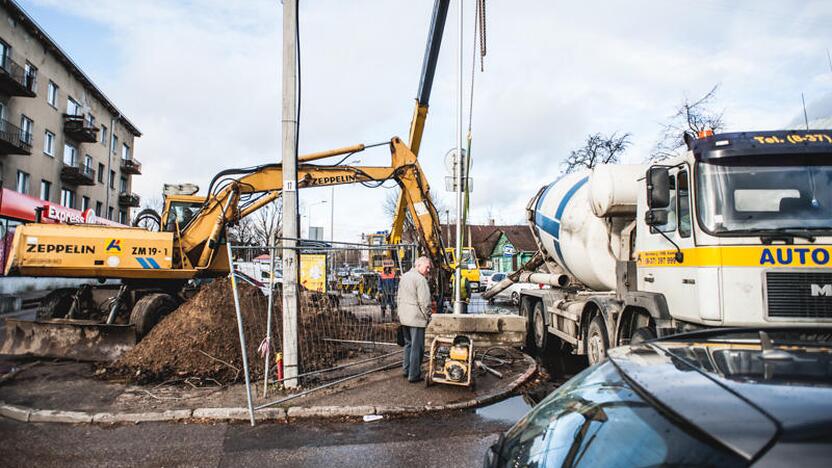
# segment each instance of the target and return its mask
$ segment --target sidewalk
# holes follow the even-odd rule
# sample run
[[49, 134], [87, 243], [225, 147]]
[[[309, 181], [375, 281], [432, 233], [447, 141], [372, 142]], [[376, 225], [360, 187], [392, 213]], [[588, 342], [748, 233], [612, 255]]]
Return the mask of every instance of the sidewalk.
[[[180, 381], [144, 386], [105, 381], [95, 377], [95, 365], [87, 363], [1, 360], [0, 375], [7, 375], [14, 368], [19, 369], [7, 378], [0, 376], [0, 415], [21, 421], [33, 422], [104, 423], [178, 420], [232, 420], [249, 421], [244, 386], [240, 384], [222, 387], [213, 386], [195, 387], [194, 382]], [[424, 383], [410, 384], [401, 374], [401, 369], [397, 368], [369, 375], [255, 412], [257, 419], [285, 422], [300, 418], [357, 417], [368, 415], [399, 415], [470, 408], [497, 401], [510, 395], [536, 373], [536, 362], [530, 357], [515, 350], [515, 361], [498, 369], [504, 374], [502, 380], [488, 373], [477, 375], [475, 388], [436, 384], [426, 388]], [[263, 383], [254, 384], [255, 406], [276, 400], [286, 395], [273, 391], [263, 398]]]

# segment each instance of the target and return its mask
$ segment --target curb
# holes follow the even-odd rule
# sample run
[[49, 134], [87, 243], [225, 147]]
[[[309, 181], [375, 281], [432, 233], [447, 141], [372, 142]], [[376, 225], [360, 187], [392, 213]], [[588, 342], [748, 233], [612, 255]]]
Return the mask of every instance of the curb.
[[[0, 416], [17, 421], [29, 423], [107, 424], [199, 420], [220, 421], [250, 421], [247, 407], [185, 409], [156, 412], [128, 413], [40, 410], [0, 402]], [[277, 408], [265, 408], [255, 412], [255, 421], [289, 422], [299, 419], [358, 417], [370, 415], [402, 415], [429, 412], [469, 409], [499, 401], [513, 392], [537, 371], [537, 362], [525, 353], [523, 357], [529, 368], [509, 384], [504, 391], [472, 400], [444, 405], [412, 406], [372, 406], [368, 405], [348, 407], [328, 406]]]

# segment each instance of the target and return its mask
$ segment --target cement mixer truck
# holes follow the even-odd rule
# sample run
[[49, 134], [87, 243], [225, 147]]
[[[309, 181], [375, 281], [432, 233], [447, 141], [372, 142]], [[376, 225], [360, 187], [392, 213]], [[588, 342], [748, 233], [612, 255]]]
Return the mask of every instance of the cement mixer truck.
[[512, 279], [549, 284], [550, 288], [522, 290], [519, 312], [529, 320], [529, 345], [541, 351], [559, 348], [588, 357], [591, 364], [601, 361], [610, 347], [707, 327], [770, 327], [830, 325], [832, 317], [832, 130], [817, 130], [686, 135], [687, 151], [683, 156], [654, 165], [606, 165], [564, 176], [539, 190], [527, 206], [528, 222], [540, 249], [528, 271], [515, 272]]

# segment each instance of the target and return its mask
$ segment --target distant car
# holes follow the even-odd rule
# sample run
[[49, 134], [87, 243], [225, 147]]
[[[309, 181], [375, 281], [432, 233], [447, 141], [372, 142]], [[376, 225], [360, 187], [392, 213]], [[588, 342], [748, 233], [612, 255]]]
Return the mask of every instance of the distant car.
[[501, 281], [507, 277], [507, 273], [499, 272], [495, 272], [488, 276], [487, 280], [484, 281], [486, 290], [490, 289], [490, 288]]
[[[243, 282], [260, 289], [264, 296], [269, 296], [269, 291], [268, 282], [264, 282], [254, 278], [247, 274], [240, 271], [235, 271], [234, 275], [239, 281]], [[280, 292], [279, 292], [282, 285], [282, 281], [280, 282], [275, 282], [273, 288], [274, 286], [274, 294], [279, 296]]]
[[481, 269], [480, 272], [479, 292], [484, 292], [487, 288], [488, 279], [495, 273], [493, 270], [487, 269]]
[[717, 329], [683, 334], [609, 350], [609, 358], [573, 377], [528, 412], [487, 451], [485, 467], [548, 466], [726, 466], [829, 466], [832, 448], [832, 328], [741, 330]]
[[520, 301], [520, 291], [526, 289], [538, 289], [544, 286], [536, 283], [513, 283], [507, 288], [503, 290], [495, 296], [496, 299], [507, 300], [511, 301], [511, 303], [517, 305]]

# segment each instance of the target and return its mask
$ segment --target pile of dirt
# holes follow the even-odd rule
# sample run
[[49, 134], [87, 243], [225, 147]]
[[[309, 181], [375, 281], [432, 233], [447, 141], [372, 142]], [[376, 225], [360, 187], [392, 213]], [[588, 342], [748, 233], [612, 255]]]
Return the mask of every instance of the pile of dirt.
[[[182, 305], [157, 324], [142, 341], [103, 371], [103, 377], [123, 379], [140, 384], [190, 378], [201, 379], [209, 383], [212, 379], [223, 384], [240, 381], [244, 378], [234, 303], [230, 281], [222, 279], [203, 285], [193, 298]], [[338, 360], [351, 357], [357, 353], [343, 346], [343, 340], [364, 342], [368, 341], [395, 341], [396, 324], [377, 323], [364, 317], [359, 318], [339, 306], [337, 297], [305, 291], [301, 294], [298, 330], [301, 367], [302, 372], [332, 367]], [[267, 299], [259, 289], [246, 284], [239, 284], [240, 304], [243, 317], [250, 373], [253, 380], [262, 379], [264, 370], [264, 359], [257, 350], [266, 334], [266, 321]], [[281, 304], [278, 299], [273, 308], [272, 350], [271, 359], [281, 350], [282, 324]]]
[[[178, 377], [194, 377], [204, 379], [214, 379], [223, 383], [232, 382], [242, 378], [242, 362], [233, 296], [229, 279], [214, 281], [201, 287], [197, 294], [157, 324], [145, 338], [108, 368], [108, 373], [127, 377], [133, 381], [141, 383], [165, 380]], [[266, 331], [266, 305], [265, 298], [260, 290], [246, 284], [238, 284], [251, 373], [254, 378], [262, 377], [263, 360], [258, 357], [257, 349]], [[278, 338], [279, 328], [275, 322], [272, 335]]]

